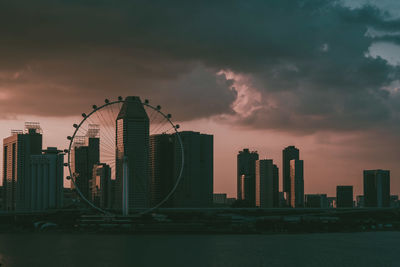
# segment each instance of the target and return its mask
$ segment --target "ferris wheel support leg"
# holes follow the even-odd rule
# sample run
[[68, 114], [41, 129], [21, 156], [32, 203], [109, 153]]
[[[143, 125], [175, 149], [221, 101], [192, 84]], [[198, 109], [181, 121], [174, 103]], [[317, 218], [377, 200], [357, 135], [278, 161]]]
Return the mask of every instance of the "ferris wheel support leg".
[[122, 212], [124, 216], [128, 216], [129, 214], [129, 197], [128, 178], [128, 170], [129, 172], [128, 166], [127, 157], [124, 157], [123, 162], [123, 176], [122, 195]]

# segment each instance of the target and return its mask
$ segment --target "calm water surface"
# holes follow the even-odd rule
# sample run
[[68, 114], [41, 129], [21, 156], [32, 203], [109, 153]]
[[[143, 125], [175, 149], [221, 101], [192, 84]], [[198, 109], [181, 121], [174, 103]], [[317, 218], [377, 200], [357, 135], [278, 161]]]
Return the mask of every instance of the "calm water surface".
[[318, 234], [278, 235], [97, 235], [87, 234], [83, 235], [73, 234], [0, 234], [0, 259], [1, 267], [32, 266], [48, 267], [77, 266], [188, 266], [285, 266], [400, 266], [400, 232], [373, 232], [369, 233], [340, 233]]

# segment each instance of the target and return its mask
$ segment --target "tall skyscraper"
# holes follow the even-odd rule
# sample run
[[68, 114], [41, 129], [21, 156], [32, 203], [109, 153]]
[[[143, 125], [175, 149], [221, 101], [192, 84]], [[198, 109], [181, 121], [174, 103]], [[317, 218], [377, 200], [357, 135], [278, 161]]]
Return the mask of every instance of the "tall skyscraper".
[[255, 170], [255, 164], [259, 157], [258, 153], [255, 151], [251, 152], [246, 147], [243, 151], [239, 151], [237, 158], [237, 196], [239, 200], [246, 200], [250, 206], [256, 206], [256, 197]]
[[283, 150], [282, 167], [283, 188], [284, 196], [286, 200], [286, 204], [289, 206], [291, 205], [291, 201], [290, 194], [292, 190], [291, 191], [291, 186], [290, 165], [290, 161], [294, 159], [299, 160], [299, 149], [298, 149], [294, 146], [288, 146]]
[[[150, 138], [150, 165], [151, 195], [151, 206], [153, 207], [160, 203], [169, 193], [172, 189], [174, 185], [175, 177], [175, 145], [175, 136], [167, 134], [151, 135]], [[170, 201], [163, 205], [163, 207], [171, 207]]]
[[[213, 175], [214, 171], [213, 148], [213, 135], [203, 134], [191, 131], [182, 131], [180, 134], [184, 149], [184, 165], [182, 178], [175, 192], [171, 198], [171, 203], [173, 207], [211, 207], [213, 203]], [[179, 144], [176, 135], [172, 135], [175, 137], [174, 176], [175, 180], [178, 176], [181, 162], [182, 162]]]
[[[149, 118], [139, 97], [133, 96], [129, 96], [125, 100], [117, 117], [116, 124], [116, 185], [117, 189], [115, 202], [117, 210], [124, 207], [130, 210], [145, 208], [149, 207]], [[126, 187], [125, 194], [123, 191], [124, 187], [123, 182]]]
[[279, 179], [277, 166], [273, 164], [273, 160], [268, 159], [258, 160], [256, 162], [256, 207], [267, 208], [279, 207], [279, 194], [278, 183]]
[[58, 209], [63, 207], [63, 197], [64, 159], [64, 154], [55, 147], [49, 147], [40, 155], [31, 155], [31, 186], [29, 196], [30, 194], [31, 200], [30, 211], [44, 211], [48, 209]]
[[364, 203], [365, 207], [390, 207], [390, 170], [383, 170], [377, 169], [379, 170], [364, 170]]
[[[90, 135], [86, 136], [76, 136], [75, 141], [73, 145], [72, 157], [71, 162], [71, 168], [76, 178], [75, 181], [76, 185], [81, 192], [87, 199], [91, 199], [91, 188], [90, 186], [93, 175], [93, 166], [99, 163], [100, 159], [100, 147], [99, 130], [95, 131], [92, 127], [98, 127], [96, 126], [90, 125], [89, 131]], [[74, 188], [73, 183], [70, 187]]]
[[353, 207], [353, 186], [345, 186], [341, 185], [343, 186], [337, 186], [336, 189], [336, 207], [339, 208], [349, 208]]
[[291, 180], [290, 189], [291, 189], [290, 196], [290, 206], [294, 208], [300, 207], [304, 207], [304, 178], [303, 173], [304, 165], [303, 160], [294, 159], [290, 161], [290, 182]]
[[40, 125], [37, 123], [26, 122], [25, 125], [25, 133], [22, 131], [12, 131], [12, 135], [3, 139], [3, 174], [4, 206], [6, 210], [11, 211], [19, 210], [17, 211], [30, 210], [31, 206], [31, 181], [30, 177], [31, 173], [31, 155], [40, 155], [42, 150], [42, 137]]
[[93, 165], [93, 177], [90, 184], [91, 188], [91, 199], [92, 203], [101, 208], [106, 209], [111, 208], [112, 196], [111, 192], [112, 188], [111, 181], [111, 167], [107, 164], [101, 163]]

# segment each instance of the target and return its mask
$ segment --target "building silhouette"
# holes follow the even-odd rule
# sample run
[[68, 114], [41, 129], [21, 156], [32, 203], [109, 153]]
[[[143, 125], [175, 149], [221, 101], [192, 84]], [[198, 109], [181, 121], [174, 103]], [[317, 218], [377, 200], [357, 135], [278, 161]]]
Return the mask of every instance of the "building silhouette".
[[[175, 146], [175, 136], [168, 134], [159, 134], [150, 136], [150, 178], [151, 182], [150, 199], [151, 207], [158, 205], [169, 193], [172, 189], [174, 185], [175, 177], [174, 179], [175, 171], [175, 153], [176, 155]], [[162, 206], [164, 207], [171, 207], [171, 202], [169, 201]]]
[[290, 199], [290, 206], [294, 208], [300, 207], [304, 207], [304, 176], [303, 174], [304, 164], [303, 160], [293, 159], [290, 162], [290, 180], [291, 182], [290, 187], [291, 191], [289, 195]]
[[[184, 164], [182, 177], [175, 191], [168, 201], [163, 204], [162, 207], [197, 207], [210, 207], [213, 203], [213, 136], [191, 131], [184, 131], [179, 133], [184, 149]], [[150, 136], [150, 162], [151, 198], [152, 207], [159, 204], [171, 191], [175, 185], [181, 169], [182, 160], [181, 153], [181, 149], [177, 134], [160, 134]]]
[[31, 185], [31, 155], [40, 155], [42, 150], [42, 135], [39, 123], [31, 123], [27, 122], [25, 125], [25, 132], [18, 130], [13, 130], [9, 137], [3, 139], [3, 189], [4, 209], [10, 211], [22, 211], [31, 209]]
[[112, 196], [111, 173], [111, 167], [107, 164], [102, 163], [93, 165], [93, 176], [90, 182], [91, 192], [91, 200], [94, 205], [103, 209], [107, 209], [111, 208], [112, 200]]
[[273, 164], [273, 160], [269, 159], [256, 160], [256, 169], [255, 182], [256, 186], [255, 190], [256, 198], [256, 206], [263, 208], [270, 208], [279, 207], [279, 175], [277, 165]]
[[[171, 200], [173, 207], [211, 207], [213, 203], [213, 177], [214, 169], [213, 146], [213, 135], [203, 134], [192, 131], [184, 131], [179, 133], [184, 147], [184, 164], [182, 178], [174, 194], [172, 195]], [[176, 134], [175, 136], [175, 150], [174, 177], [175, 180], [178, 176], [182, 160], [180, 150]]]
[[255, 170], [255, 164], [259, 157], [258, 153], [255, 151], [250, 152], [248, 148], [243, 149], [243, 151], [239, 151], [237, 158], [237, 196], [238, 200], [243, 200], [247, 202], [249, 206], [255, 207], [256, 203], [256, 194], [255, 175], [256, 171]]
[[[116, 120], [116, 192], [115, 207], [118, 209], [125, 207], [129, 210], [141, 209], [149, 207], [149, 152], [149, 118], [139, 97], [135, 96], [128, 96], [122, 106]], [[125, 193], [123, 191], [124, 175], [124, 171], [127, 171], [126, 176], [126, 181], [127, 187]]]
[[44, 211], [48, 209], [59, 209], [63, 207], [63, 196], [64, 192], [63, 190], [64, 168], [64, 154], [55, 147], [49, 147], [40, 155], [31, 155], [31, 172], [30, 183], [31, 185], [29, 194], [31, 198], [30, 202], [30, 211]]
[[364, 170], [363, 174], [365, 175], [363, 180], [364, 184], [364, 203], [365, 207], [390, 207], [390, 170], [383, 170], [377, 169], [379, 170]]
[[336, 188], [336, 208], [349, 208], [353, 207], [353, 186], [349, 186], [339, 185]]
[[[100, 163], [100, 147], [99, 130], [97, 125], [89, 125], [88, 136], [75, 136], [73, 147], [71, 161], [71, 168], [72, 172], [75, 177], [76, 186], [81, 192], [86, 199], [91, 199], [91, 180], [93, 176], [93, 165]], [[71, 188], [75, 188], [75, 186], [71, 181]]]
[[326, 194], [306, 194], [305, 197], [305, 207], [310, 208], [328, 208], [328, 199]]
[[292, 191], [291, 188], [290, 164], [290, 161], [294, 159], [299, 160], [299, 149], [298, 149], [294, 146], [288, 146], [283, 150], [282, 155], [282, 169], [283, 189], [284, 197], [286, 200], [286, 205], [291, 206], [291, 199], [290, 195]]

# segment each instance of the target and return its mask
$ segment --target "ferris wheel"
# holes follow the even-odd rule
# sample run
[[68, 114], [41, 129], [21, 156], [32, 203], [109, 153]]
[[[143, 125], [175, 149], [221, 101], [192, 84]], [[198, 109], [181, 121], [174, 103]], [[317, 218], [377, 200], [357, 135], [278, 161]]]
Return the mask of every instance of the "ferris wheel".
[[[116, 188], [120, 188], [121, 194], [131, 188], [131, 184], [127, 184], [128, 178], [121, 177], [122, 163], [117, 159], [121, 151], [116, 147], [121, 145], [121, 137], [117, 136], [119, 131], [117, 123], [130, 97], [124, 98], [120, 96], [115, 100], [105, 99], [103, 105], [93, 105], [91, 111], [87, 113], [82, 113], [82, 120], [77, 124], [73, 124], [74, 130], [72, 135], [67, 137], [69, 141], [69, 148], [64, 150], [67, 154], [67, 166], [69, 174], [66, 178], [71, 181], [71, 187], [75, 189], [80, 198], [96, 211], [106, 214], [111, 214], [110, 210], [123, 204], [128, 201], [115, 194]], [[138, 215], [142, 215], [160, 207], [168, 201], [176, 190], [182, 177], [184, 162], [184, 153], [183, 144], [178, 130], [180, 125], [172, 123], [172, 116], [163, 112], [160, 105], [153, 106], [147, 99], [142, 102], [139, 97], [133, 97], [140, 102], [136, 108], [141, 110], [146, 123], [145, 131], [143, 135], [148, 137], [143, 141], [150, 151], [141, 159], [133, 159], [145, 161], [143, 166], [148, 165], [146, 176], [150, 185], [148, 189], [144, 184], [141, 184], [147, 193], [148, 205], [135, 213]], [[166, 142], [169, 147], [168, 153], [161, 156], [155, 150], [160, 142]], [[169, 175], [163, 174], [164, 170], [154, 171], [154, 164], [168, 167], [170, 171]], [[173, 168], [170, 167], [172, 157], [174, 159]], [[165, 145], [161, 147], [163, 154], [166, 150]], [[128, 173], [125, 169], [125, 164], [122, 171]], [[165, 160], [169, 163], [159, 162]], [[135, 136], [129, 136], [130, 140]]]

